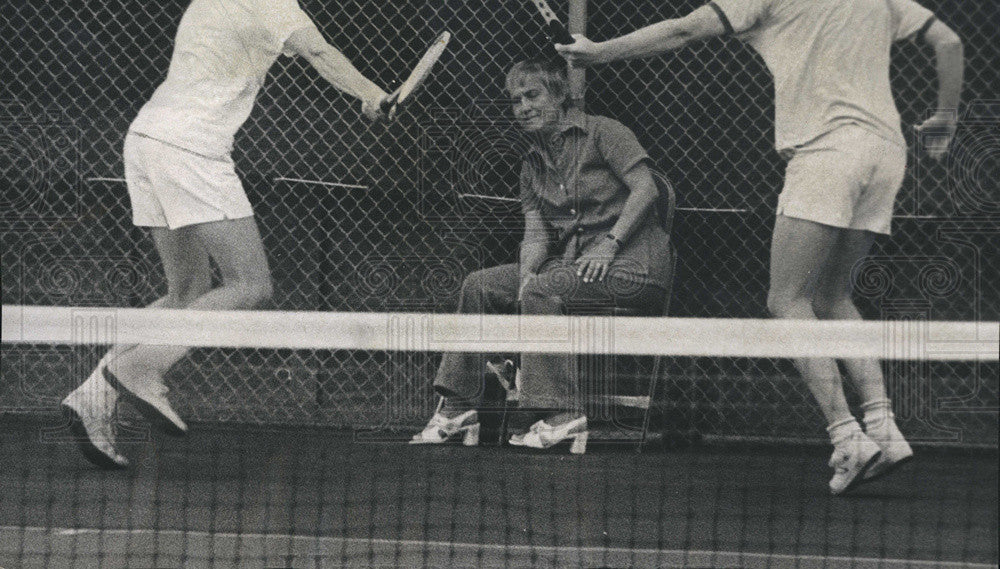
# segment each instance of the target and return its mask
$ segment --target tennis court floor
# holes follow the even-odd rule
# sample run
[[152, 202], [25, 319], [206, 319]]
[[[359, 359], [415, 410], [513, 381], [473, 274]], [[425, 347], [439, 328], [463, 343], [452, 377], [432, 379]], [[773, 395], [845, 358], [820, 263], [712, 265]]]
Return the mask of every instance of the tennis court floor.
[[528, 453], [509, 448], [416, 447], [397, 442], [361, 443], [350, 432], [304, 428], [270, 429], [197, 424], [184, 440], [160, 436], [124, 446], [133, 466], [125, 471], [105, 472], [89, 466], [70, 443], [42, 442], [42, 431], [53, 424], [8, 417], [1, 419], [0, 476], [0, 567], [527, 567], [849, 567], [984, 567], [997, 565], [997, 452], [921, 449], [918, 459], [888, 479], [863, 486], [844, 498], [827, 495], [826, 449], [806, 446], [708, 446], [636, 455], [631, 447], [597, 449], [583, 456]]

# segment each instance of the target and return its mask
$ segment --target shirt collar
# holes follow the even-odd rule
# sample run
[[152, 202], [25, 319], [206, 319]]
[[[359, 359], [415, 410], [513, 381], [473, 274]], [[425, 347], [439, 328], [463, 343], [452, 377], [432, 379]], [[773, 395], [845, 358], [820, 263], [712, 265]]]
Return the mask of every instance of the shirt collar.
[[586, 115], [579, 109], [575, 107], [571, 107], [567, 112], [564, 120], [559, 125], [559, 133], [565, 133], [575, 128], [587, 132], [589, 127]]
[[[589, 133], [589, 123], [587, 115], [582, 111], [574, 106], [567, 110], [563, 120], [558, 124], [557, 131], [558, 135], [565, 135], [569, 132], [575, 129], [585, 133]], [[542, 154], [543, 152], [536, 142], [533, 142], [530, 147], [529, 152]]]

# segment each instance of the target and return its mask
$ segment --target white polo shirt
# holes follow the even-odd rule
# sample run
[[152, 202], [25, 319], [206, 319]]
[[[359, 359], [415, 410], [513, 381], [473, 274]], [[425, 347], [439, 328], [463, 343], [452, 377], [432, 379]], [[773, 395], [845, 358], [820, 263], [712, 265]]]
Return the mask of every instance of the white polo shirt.
[[193, 0], [181, 19], [167, 77], [143, 107], [129, 130], [208, 156], [223, 156], [230, 154], [235, 133], [248, 117], [269, 69], [283, 50], [285, 42], [294, 31], [315, 25], [295, 0]]
[[912, 0], [713, 0], [711, 4], [729, 31], [755, 49], [762, 57], [774, 78], [775, 96], [776, 148], [782, 150], [806, 143], [844, 123], [855, 123], [874, 132], [885, 139], [903, 144], [899, 114], [891, 93], [889, 71], [892, 42], [913, 36], [930, 25], [934, 14]]

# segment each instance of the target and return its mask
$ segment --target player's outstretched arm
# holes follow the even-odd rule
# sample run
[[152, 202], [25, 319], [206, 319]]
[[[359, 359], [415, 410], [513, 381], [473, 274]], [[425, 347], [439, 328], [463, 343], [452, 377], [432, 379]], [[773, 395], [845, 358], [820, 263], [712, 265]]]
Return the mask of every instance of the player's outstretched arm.
[[936, 56], [936, 67], [938, 79], [938, 104], [936, 112], [922, 123], [916, 126], [928, 155], [935, 159], [939, 160], [944, 156], [957, 128], [958, 109], [963, 81], [964, 63], [964, 49], [961, 39], [950, 27], [939, 21], [934, 21], [924, 35], [926, 41], [933, 46]]
[[306, 27], [292, 33], [286, 42], [285, 47], [305, 58], [317, 71], [325, 79], [337, 89], [362, 101], [362, 110], [365, 115], [374, 120], [382, 117], [380, 102], [387, 97], [387, 93], [365, 77], [341, 52], [329, 44], [316, 27]]
[[555, 46], [557, 51], [566, 58], [571, 65], [582, 67], [592, 65], [652, 56], [679, 49], [693, 42], [723, 34], [727, 30], [716, 12], [710, 6], [702, 6], [683, 18], [665, 20], [640, 29], [625, 35], [602, 42], [593, 42], [581, 35], [574, 34], [575, 43], [571, 44], [559, 44]]

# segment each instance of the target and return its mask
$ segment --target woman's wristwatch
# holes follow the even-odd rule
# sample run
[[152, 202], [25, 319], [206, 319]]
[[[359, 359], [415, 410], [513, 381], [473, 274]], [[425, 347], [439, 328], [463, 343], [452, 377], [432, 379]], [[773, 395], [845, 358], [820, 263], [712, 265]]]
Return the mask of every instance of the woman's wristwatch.
[[616, 244], [619, 248], [620, 249], [624, 244], [619, 238], [612, 233], [608, 233], [606, 236], [607, 239], [611, 240], [616, 243]]

